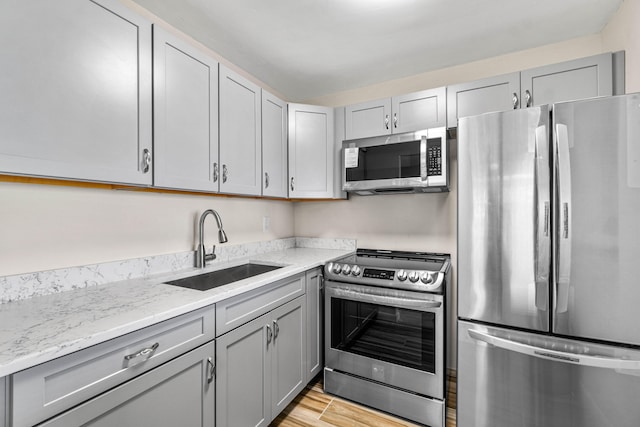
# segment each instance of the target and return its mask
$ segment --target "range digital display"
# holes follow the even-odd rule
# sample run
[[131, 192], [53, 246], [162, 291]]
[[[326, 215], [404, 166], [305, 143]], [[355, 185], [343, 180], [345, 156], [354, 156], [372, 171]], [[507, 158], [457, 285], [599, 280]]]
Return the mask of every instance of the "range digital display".
[[365, 268], [363, 274], [363, 278], [371, 278], [387, 280], [394, 280], [395, 271], [391, 270], [374, 269], [370, 268]]

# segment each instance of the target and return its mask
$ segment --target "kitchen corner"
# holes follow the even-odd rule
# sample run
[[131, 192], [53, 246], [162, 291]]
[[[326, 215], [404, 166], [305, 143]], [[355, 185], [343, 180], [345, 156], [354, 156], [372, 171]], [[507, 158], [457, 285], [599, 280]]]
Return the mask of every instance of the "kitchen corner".
[[[204, 270], [193, 268], [194, 252], [190, 252], [13, 276], [0, 278], [0, 288], [5, 299], [0, 307], [0, 377], [1, 377], [195, 310], [291, 276], [302, 273], [355, 250], [356, 240], [342, 239], [287, 238], [269, 241], [235, 245], [225, 245], [219, 248], [217, 259]], [[163, 284], [168, 281], [242, 264], [250, 261], [282, 265], [280, 269], [204, 292]]]

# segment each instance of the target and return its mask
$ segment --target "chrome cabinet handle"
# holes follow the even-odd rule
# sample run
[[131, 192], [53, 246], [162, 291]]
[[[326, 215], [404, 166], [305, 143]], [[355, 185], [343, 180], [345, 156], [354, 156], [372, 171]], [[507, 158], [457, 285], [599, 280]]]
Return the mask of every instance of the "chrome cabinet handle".
[[219, 177], [219, 171], [218, 164], [219, 163], [215, 162], [213, 164], [213, 182], [217, 182]]
[[273, 323], [273, 336], [274, 340], [278, 337], [279, 331], [279, 326], [276, 320], [274, 320]]
[[398, 120], [397, 113], [394, 113], [393, 124], [394, 124], [394, 128], [397, 128], [398, 126]]
[[271, 328], [270, 325], [266, 325], [267, 333], [267, 345], [270, 344], [273, 338], [273, 333]]
[[222, 181], [223, 183], [227, 183], [226, 182], [228, 178], [228, 170], [226, 165], [224, 164], [223, 163]]
[[580, 354], [549, 349], [494, 336], [490, 334], [471, 329], [467, 332], [471, 338], [477, 341], [481, 341], [499, 348], [539, 358], [580, 365], [590, 367], [595, 367], [619, 370], [640, 370], [640, 360], [636, 360], [620, 359], [600, 356]]
[[267, 172], [265, 172], [265, 188], [268, 188], [269, 186], [269, 176]]
[[514, 92], [512, 97], [512, 101], [513, 109], [517, 109], [519, 104], [519, 99], [517, 93]]
[[215, 374], [216, 368], [214, 363], [212, 357], [208, 357], [207, 360], [207, 383], [210, 384], [213, 380], [215, 376]]
[[384, 124], [386, 129], [389, 129], [389, 115], [385, 115], [385, 117]]
[[291, 191], [294, 191], [294, 177], [291, 177], [290, 181], [290, 185]]
[[130, 354], [124, 356], [124, 363], [125, 367], [133, 366], [134, 365], [145, 361], [149, 359], [157, 349], [159, 347], [159, 343], [157, 342], [150, 347], [146, 347], [134, 353]]
[[143, 154], [142, 169], [143, 173], [148, 173], [150, 169], [152, 159], [150, 150], [146, 148], [143, 150]]
[[525, 93], [526, 106], [527, 108], [532, 106], [532, 96], [529, 90], [526, 90]]

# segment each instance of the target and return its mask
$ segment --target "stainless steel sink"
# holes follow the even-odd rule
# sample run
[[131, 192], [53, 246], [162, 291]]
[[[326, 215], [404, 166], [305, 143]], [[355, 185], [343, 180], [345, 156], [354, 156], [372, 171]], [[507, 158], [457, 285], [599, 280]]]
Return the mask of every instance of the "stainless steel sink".
[[203, 291], [211, 289], [244, 279], [258, 275], [277, 269], [282, 268], [282, 266], [267, 265], [255, 263], [244, 264], [185, 278], [167, 282], [166, 283], [172, 285]]

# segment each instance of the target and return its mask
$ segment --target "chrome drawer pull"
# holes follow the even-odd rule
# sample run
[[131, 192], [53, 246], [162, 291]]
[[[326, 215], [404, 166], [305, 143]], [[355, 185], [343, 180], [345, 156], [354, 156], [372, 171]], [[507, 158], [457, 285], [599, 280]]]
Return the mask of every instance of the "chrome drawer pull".
[[[124, 361], [125, 367], [132, 366], [128, 364], [132, 361], [136, 362], [134, 364], [138, 363], [143, 362], [149, 359], [157, 349], [159, 347], [159, 343], [156, 342], [150, 347], [145, 348], [135, 353], [124, 356]], [[134, 359], [139, 359], [137, 361]]]

